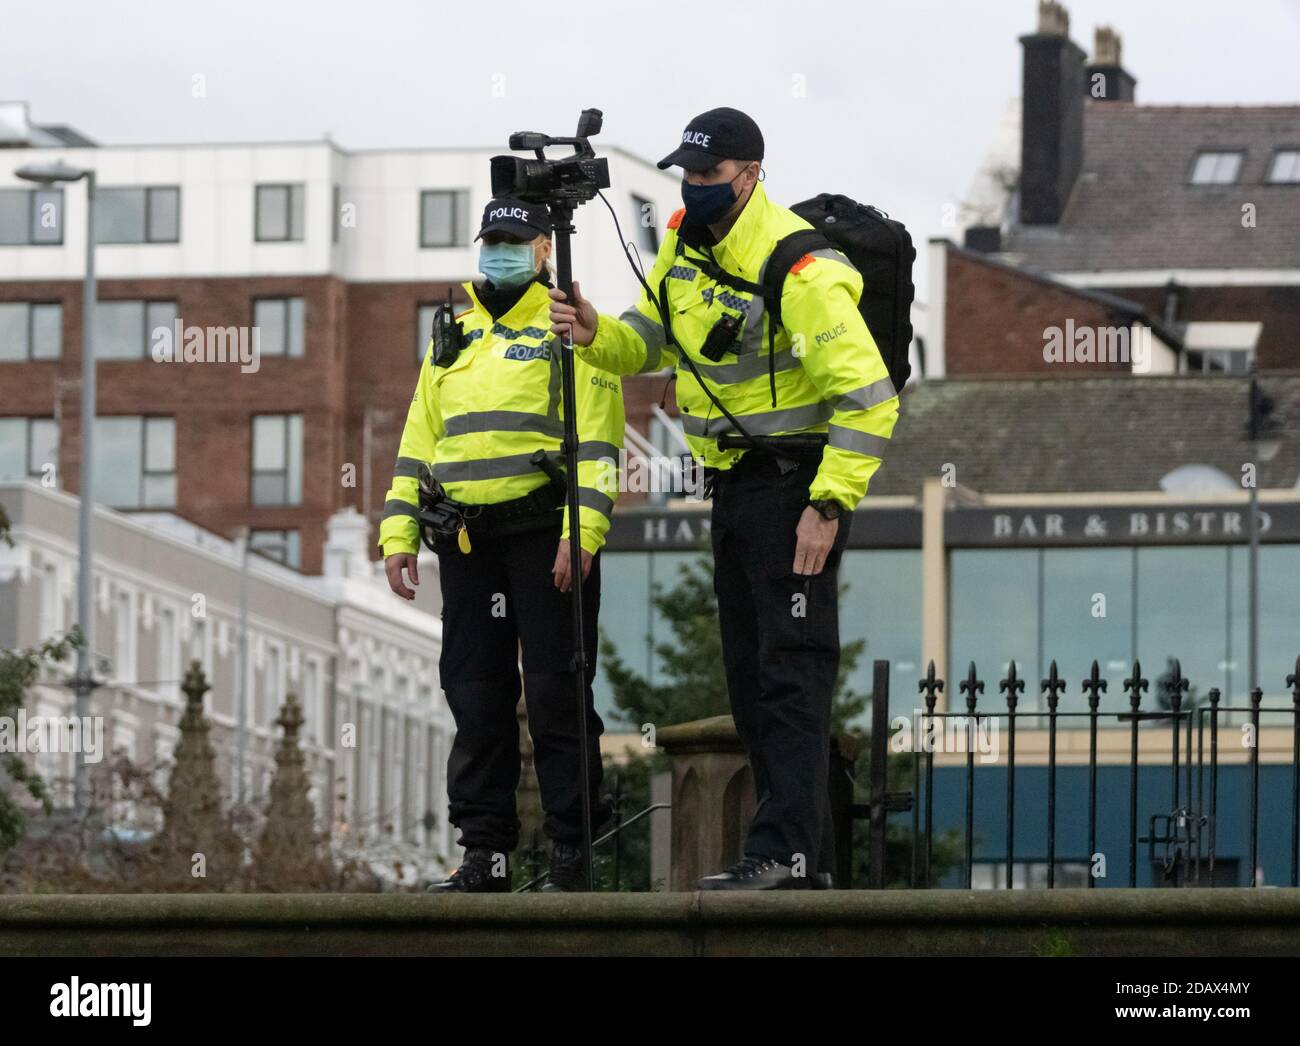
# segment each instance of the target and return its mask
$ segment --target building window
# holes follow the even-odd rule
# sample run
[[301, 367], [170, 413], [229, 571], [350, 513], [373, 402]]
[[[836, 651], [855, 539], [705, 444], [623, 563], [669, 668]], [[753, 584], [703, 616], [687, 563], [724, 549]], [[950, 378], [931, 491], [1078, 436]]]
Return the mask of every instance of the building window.
[[157, 622], [158, 656], [157, 661], [157, 679], [153, 688], [159, 695], [172, 700], [177, 699], [181, 674], [180, 665], [180, 645], [177, 610], [172, 607], [163, 607], [158, 611]]
[[175, 420], [171, 417], [116, 416], [97, 418], [95, 424], [96, 443], [94, 464], [95, 496], [110, 507], [127, 509], [176, 507]]
[[338, 245], [340, 238], [341, 216], [341, 187], [338, 185], [334, 185], [332, 191], [332, 242]]
[[171, 335], [179, 312], [175, 301], [124, 301], [101, 301], [96, 304], [95, 341], [95, 357], [103, 360], [142, 359], [149, 357], [149, 347], [159, 329], [165, 329]]
[[301, 686], [301, 701], [304, 717], [304, 740], [318, 744], [322, 735], [321, 726], [322, 712], [321, 707], [318, 663], [313, 659], [306, 659], [303, 664]]
[[424, 362], [425, 355], [430, 344], [434, 317], [439, 306], [435, 305], [423, 304], [418, 307], [417, 324], [417, 338], [416, 349], [417, 359], [420, 363]]
[[656, 209], [653, 202], [633, 193], [632, 198], [634, 214], [634, 223], [637, 230], [636, 243], [641, 249], [657, 254], [659, 247], [659, 238]]
[[258, 330], [258, 342], [260, 355], [270, 357], [277, 356], [302, 357], [304, 353], [304, 298], [292, 298], [258, 299], [254, 300], [254, 325]]
[[1191, 183], [1195, 185], [1217, 185], [1232, 184], [1237, 181], [1244, 153], [1237, 151], [1201, 151], [1196, 158], [1191, 175]]
[[63, 189], [0, 189], [0, 246], [25, 245], [60, 245], [63, 241]]
[[304, 187], [300, 184], [279, 184], [275, 185], [257, 185], [255, 191], [255, 239], [260, 242], [302, 241], [304, 237]]
[[1186, 370], [1192, 373], [1218, 373], [1247, 374], [1253, 353], [1246, 349], [1214, 349], [1190, 350], [1185, 352]]
[[250, 532], [249, 549], [269, 559], [297, 569], [300, 567], [300, 535], [298, 531], [284, 530], [254, 530]]
[[469, 242], [469, 195], [467, 190], [431, 190], [421, 192], [420, 219], [420, 247], [443, 247], [466, 246]]
[[97, 194], [95, 213], [96, 243], [107, 244], [176, 243], [179, 239], [179, 187], [125, 187], [100, 189]]
[[0, 361], [56, 360], [61, 356], [62, 306], [58, 303], [2, 302], [0, 306]]
[[42, 639], [53, 637], [63, 630], [63, 605], [57, 564], [47, 562], [42, 565], [39, 572], [40, 582], [40, 635]]
[[252, 474], [252, 503], [257, 506], [290, 505], [301, 505], [302, 489], [302, 462], [303, 448], [302, 415], [256, 415], [252, 420], [253, 459]]
[[1287, 149], [1276, 152], [1272, 160], [1267, 181], [1274, 184], [1289, 184], [1300, 183], [1300, 149]]
[[113, 653], [112, 678], [119, 683], [135, 683], [136, 620], [134, 610], [134, 600], [129, 592], [119, 590], [114, 592], [112, 599], [113, 643]]
[[58, 447], [58, 427], [53, 418], [0, 418], [0, 479], [12, 480], [29, 478], [40, 479], [57, 469]]

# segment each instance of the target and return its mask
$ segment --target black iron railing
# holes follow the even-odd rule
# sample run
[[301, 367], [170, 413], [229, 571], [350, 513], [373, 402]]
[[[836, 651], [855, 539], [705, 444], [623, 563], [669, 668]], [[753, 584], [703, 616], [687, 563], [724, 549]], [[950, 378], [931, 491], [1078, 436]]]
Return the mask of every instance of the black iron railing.
[[[1151, 689], [1138, 661], [1123, 684], [1128, 700], [1128, 711], [1101, 712], [1101, 694], [1108, 688], [1096, 661], [1081, 685], [1089, 706], [1086, 712], [1060, 711], [1059, 702], [1066, 685], [1054, 661], [1040, 685], [1047, 712], [1018, 710], [1025, 684], [1013, 660], [999, 686], [1006, 708], [998, 711], [980, 703], [985, 685], [972, 661], [958, 688], [964, 700], [964, 710], [935, 711], [945, 684], [931, 663], [918, 688], [925, 704], [916, 728], [923, 739], [920, 752], [912, 750], [910, 793], [887, 790], [889, 727], [889, 661], [875, 661], [869, 802], [853, 807], [853, 815], [869, 819], [869, 887], [885, 886], [885, 846], [889, 812], [911, 812], [910, 886], [933, 886], [935, 751], [949, 719], [966, 732], [964, 790], [964, 885], [970, 889], [975, 861], [976, 732], [993, 721], [1006, 723], [1005, 842], [1003, 856], [1007, 888], [1013, 886], [1016, 860], [1039, 859], [1016, 851], [1017, 722], [1047, 719], [1046, 871], [1048, 888], [1056, 886], [1058, 817], [1058, 731], [1062, 720], [1084, 718], [1088, 727], [1087, 837], [1089, 863], [1098, 855], [1098, 730], [1108, 720], [1128, 724], [1128, 886], [1137, 886], [1138, 844], [1145, 843], [1154, 866], [1159, 846], [1162, 875], [1176, 885], [1213, 885], [1219, 828], [1219, 730], [1222, 717], [1235, 712], [1247, 713], [1251, 732], [1248, 759], [1250, 884], [1256, 885], [1260, 842], [1260, 715], [1274, 712], [1290, 716], [1292, 738], [1290, 768], [1290, 886], [1297, 886], [1300, 873], [1300, 658], [1295, 671], [1285, 677], [1292, 699], [1290, 707], [1265, 707], [1261, 688], [1251, 690], [1249, 707], [1222, 704], [1218, 688], [1207, 690], [1208, 706], [1184, 709], [1183, 700], [1189, 686], [1176, 659], [1160, 682], [1165, 708], [1142, 708], [1142, 698]], [[1139, 726], [1145, 722], [1169, 723], [1171, 799], [1167, 810], [1149, 817], [1147, 835], [1139, 836]], [[1096, 875], [1087, 875], [1087, 886], [1096, 886]]]

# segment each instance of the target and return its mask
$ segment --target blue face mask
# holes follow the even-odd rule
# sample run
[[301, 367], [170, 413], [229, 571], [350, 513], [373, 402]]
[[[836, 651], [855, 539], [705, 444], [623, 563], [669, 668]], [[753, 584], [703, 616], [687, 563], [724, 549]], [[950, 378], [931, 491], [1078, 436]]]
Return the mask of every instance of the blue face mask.
[[738, 200], [731, 182], [702, 185], [691, 184], [683, 178], [681, 189], [681, 194], [686, 212], [686, 218], [694, 224], [709, 225], [721, 220]]
[[534, 249], [532, 243], [518, 244], [504, 243], [484, 244], [480, 247], [479, 270], [498, 288], [518, 286], [532, 279], [537, 273], [534, 263]]

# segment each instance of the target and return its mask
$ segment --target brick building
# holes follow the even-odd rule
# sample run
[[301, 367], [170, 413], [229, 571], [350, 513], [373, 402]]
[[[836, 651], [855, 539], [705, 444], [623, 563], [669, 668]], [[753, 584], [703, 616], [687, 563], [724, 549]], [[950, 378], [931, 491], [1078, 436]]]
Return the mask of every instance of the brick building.
[[[221, 534], [249, 526], [254, 547], [307, 573], [320, 573], [326, 520], [341, 507], [369, 508], [372, 522], [378, 518], [434, 306], [476, 273], [474, 231], [490, 192], [488, 158], [506, 149], [431, 148], [349, 153], [331, 142], [103, 147], [66, 128], [33, 126], [24, 104], [0, 106], [0, 478], [40, 477], [49, 485], [76, 492], [79, 466], [82, 285], [86, 229], [85, 190], [36, 188], [13, 173], [26, 163], [59, 161], [97, 171], [97, 496], [102, 503], [121, 509], [167, 509]], [[678, 204], [677, 180], [619, 149], [606, 149], [614, 187], [606, 193], [647, 264], [657, 246], [657, 228]], [[619, 311], [637, 290], [608, 213], [598, 201], [577, 213], [574, 271], [601, 274], [589, 287], [600, 307]], [[204, 332], [204, 350], [228, 362], [160, 363], [153, 357], [164, 329]], [[245, 339], [259, 338], [256, 367], [232, 360], [242, 330]]]
[[1244, 373], [1253, 358], [1264, 372], [1300, 367], [1300, 106], [1155, 106], [1136, 102], [1136, 79], [1121, 64], [1121, 39], [1108, 27], [1097, 28], [1092, 61], [1069, 37], [1069, 16], [1059, 3], [1040, 2], [1038, 30], [1023, 37], [1023, 92], [970, 189], [963, 246], [942, 239], [931, 242], [928, 375], [1042, 373], [1072, 376], [1116, 368], [1114, 360], [1085, 367], [1050, 367], [1043, 358], [1045, 328], [1065, 325], [1147, 326], [1165, 345], [1153, 373]]

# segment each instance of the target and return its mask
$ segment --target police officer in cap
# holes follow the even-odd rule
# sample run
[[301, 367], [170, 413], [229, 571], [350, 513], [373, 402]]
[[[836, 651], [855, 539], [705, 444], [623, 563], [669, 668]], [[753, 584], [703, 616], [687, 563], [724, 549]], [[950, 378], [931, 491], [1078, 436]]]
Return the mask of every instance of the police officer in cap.
[[[389, 586], [399, 597], [414, 599], [420, 538], [420, 477], [422, 468], [452, 523], [434, 536], [443, 604], [440, 677], [457, 730], [447, 766], [450, 821], [459, 828], [465, 859], [434, 892], [505, 892], [511, 888], [509, 854], [519, 843], [516, 792], [521, 770], [516, 708], [522, 684], [551, 853], [548, 891], [589, 890], [582, 844], [581, 758], [572, 669], [574, 643], [569, 594], [576, 574], [583, 586], [586, 649], [595, 654], [600, 587], [599, 557], [618, 490], [618, 455], [623, 443], [624, 412], [619, 383], [576, 360], [581, 564], [571, 564], [563, 486], [531, 461], [538, 449], [562, 467], [563, 406], [558, 341], [549, 331], [551, 223], [546, 206], [500, 197], [487, 203], [479, 236], [481, 281], [463, 284], [470, 306], [456, 317], [461, 332], [450, 348], [430, 343], [409, 409], [379, 534]], [[591, 702], [596, 658], [589, 654], [586, 682], [591, 795], [597, 796], [602, 774], [598, 744], [603, 725]], [[593, 820], [597, 826], [608, 818], [608, 805], [598, 800]]]
[[759, 285], [776, 242], [810, 224], [768, 198], [760, 179], [765, 143], [756, 122], [735, 108], [717, 108], [690, 120], [676, 149], [658, 164], [683, 168], [683, 208], [672, 216], [647, 283], [651, 291], [618, 317], [598, 314], [575, 283], [572, 302], [552, 288], [551, 320], [557, 333], [569, 328], [581, 359], [617, 374], [647, 373], [675, 367], [677, 404], [692, 454], [703, 463], [712, 495], [714, 578], [730, 704], [754, 774], [758, 805], [739, 861], [699, 882], [701, 890], [787, 889], [829, 885], [834, 853], [827, 788], [832, 697], [839, 661], [837, 571], [854, 510], [879, 466], [897, 417], [898, 399], [879, 351], [857, 308], [863, 279], [842, 253], [831, 249], [813, 251], [791, 265], [780, 299], [780, 323], [772, 330]]

